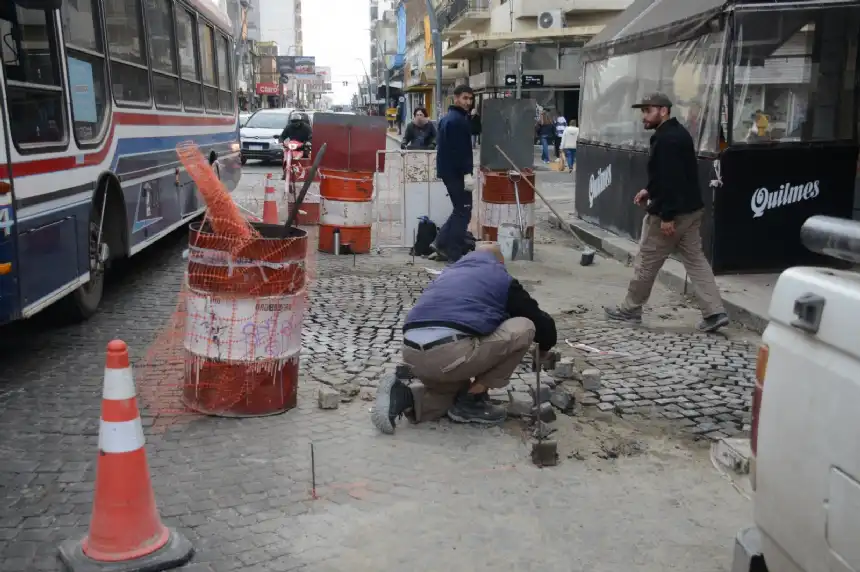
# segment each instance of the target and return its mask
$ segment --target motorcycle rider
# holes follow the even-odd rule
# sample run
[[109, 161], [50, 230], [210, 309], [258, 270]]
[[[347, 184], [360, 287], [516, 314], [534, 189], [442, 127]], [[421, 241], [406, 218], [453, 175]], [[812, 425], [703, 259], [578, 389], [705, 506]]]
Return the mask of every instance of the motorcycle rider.
[[308, 149], [312, 136], [312, 131], [308, 117], [305, 113], [299, 111], [291, 113], [289, 122], [279, 137], [281, 143], [292, 141], [297, 141], [303, 144], [305, 157], [309, 156]]

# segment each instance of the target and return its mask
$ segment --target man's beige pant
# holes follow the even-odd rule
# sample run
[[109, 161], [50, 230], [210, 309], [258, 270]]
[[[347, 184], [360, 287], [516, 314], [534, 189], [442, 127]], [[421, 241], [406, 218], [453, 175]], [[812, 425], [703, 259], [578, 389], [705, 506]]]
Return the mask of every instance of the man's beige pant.
[[623, 306], [625, 310], [639, 311], [649, 299], [656, 277], [668, 257], [677, 251], [685, 268], [699, 300], [702, 313], [705, 317], [724, 312], [721, 296], [711, 268], [704, 254], [700, 232], [704, 211], [701, 209], [692, 213], [681, 215], [675, 218], [675, 234], [669, 237], [662, 234], [660, 227], [662, 221], [657, 215], [645, 215], [639, 249], [634, 264], [635, 277], [629, 284], [628, 293]]
[[517, 317], [506, 320], [490, 335], [480, 338], [470, 338], [434, 347], [424, 352], [404, 345], [402, 350], [404, 361], [412, 367], [412, 373], [422, 382], [411, 384], [415, 405], [415, 417], [417, 422], [434, 420], [443, 417], [454, 402], [458, 392], [469, 387], [472, 380], [489, 388], [502, 388], [509, 384], [509, 379], [531, 346], [535, 335], [535, 326], [529, 319]]

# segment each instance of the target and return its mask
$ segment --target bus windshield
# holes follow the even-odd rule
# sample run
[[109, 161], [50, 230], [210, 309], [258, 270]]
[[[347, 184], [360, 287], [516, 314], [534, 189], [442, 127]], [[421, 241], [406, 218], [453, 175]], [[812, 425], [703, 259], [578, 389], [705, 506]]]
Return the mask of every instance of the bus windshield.
[[277, 112], [269, 112], [261, 111], [254, 114], [245, 125], [245, 127], [252, 128], [275, 129], [283, 129], [287, 125], [289, 118], [288, 114]]

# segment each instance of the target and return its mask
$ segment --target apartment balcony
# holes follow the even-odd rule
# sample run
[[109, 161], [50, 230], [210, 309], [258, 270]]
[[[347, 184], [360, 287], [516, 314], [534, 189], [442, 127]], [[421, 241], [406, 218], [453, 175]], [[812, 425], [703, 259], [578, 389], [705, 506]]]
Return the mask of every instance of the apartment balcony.
[[513, 14], [516, 19], [536, 18], [545, 12], [560, 11], [569, 18], [578, 17], [584, 13], [621, 11], [625, 9], [631, 4], [633, 0], [510, 0], [513, 4]]
[[491, 17], [490, 0], [448, 0], [437, 12], [438, 23], [442, 35], [460, 35], [468, 31], [477, 24], [489, 21]]

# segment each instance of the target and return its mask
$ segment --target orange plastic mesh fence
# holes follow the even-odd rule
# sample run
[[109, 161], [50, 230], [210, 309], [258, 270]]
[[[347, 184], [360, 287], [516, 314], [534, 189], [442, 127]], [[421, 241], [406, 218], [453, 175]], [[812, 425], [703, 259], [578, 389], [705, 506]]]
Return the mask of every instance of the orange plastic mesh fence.
[[136, 367], [136, 376], [142, 404], [155, 419], [153, 429], [162, 429], [180, 420], [191, 420], [198, 413], [244, 417], [279, 413], [295, 406], [301, 348], [302, 324], [308, 305], [308, 290], [315, 272], [316, 229], [293, 228], [288, 235], [283, 225], [249, 224], [197, 149], [183, 144], [177, 150], [184, 165], [188, 168], [208, 206], [206, 217], [190, 226], [186, 273], [173, 316]]

